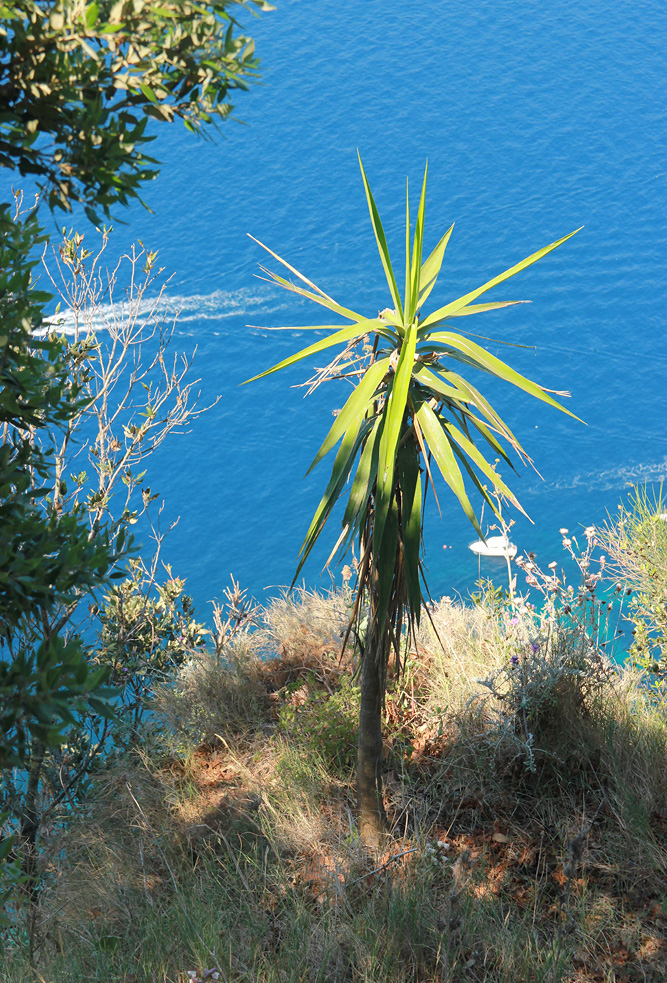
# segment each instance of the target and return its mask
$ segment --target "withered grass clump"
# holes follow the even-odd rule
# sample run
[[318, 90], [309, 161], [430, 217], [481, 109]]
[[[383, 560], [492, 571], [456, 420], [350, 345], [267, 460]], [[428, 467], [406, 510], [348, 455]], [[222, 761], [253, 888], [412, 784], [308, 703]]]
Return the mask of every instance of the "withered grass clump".
[[36, 977], [22, 955], [19, 911], [0, 975], [13, 982], [186, 983], [190, 980], [353, 983], [571, 981], [660, 981], [667, 975], [667, 713], [665, 694], [638, 671], [616, 668], [583, 633], [525, 607], [498, 605], [488, 596], [472, 607], [443, 600], [424, 618], [417, 651], [408, 653], [406, 675], [390, 684], [385, 715], [385, 799], [392, 826], [381, 854], [371, 855], [360, 847], [355, 821], [354, 778], [349, 762], [349, 740], [357, 711], [354, 649], [340, 655], [348, 601], [344, 593], [320, 595], [304, 592], [275, 601], [255, 624], [230, 639], [223, 656], [193, 659], [158, 696], [142, 748], [99, 775], [85, 814], [72, 820], [45, 852]]

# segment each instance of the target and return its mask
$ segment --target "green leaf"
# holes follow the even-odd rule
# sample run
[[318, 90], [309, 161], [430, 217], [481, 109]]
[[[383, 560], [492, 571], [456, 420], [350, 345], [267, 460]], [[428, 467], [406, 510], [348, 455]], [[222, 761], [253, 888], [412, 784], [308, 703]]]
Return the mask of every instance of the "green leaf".
[[397, 501], [393, 497], [386, 522], [384, 532], [379, 548], [374, 555], [374, 565], [377, 572], [377, 584], [378, 588], [376, 617], [381, 631], [383, 631], [389, 605], [396, 566], [396, 556], [399, 539], [399, 527]]
[[424, 364], [422, 364], [413, 371], [413, 379], [431, 392], [439, 399], [463, 403], [467, 401], [468, 397], [465, 391], [449, 385], [437, 374]]
[[322, 330], [327, 330], [333, 333], [293, 355], [283, 360], [272, 367], [245, 381], [240, 385], [245, 385], [288, 367], [308, 357], [341, 343], [359, 339], [371, 331], [378, 319], [372, 319], [359, 322], [342, 328], [336, 325], [322, 326]]
[[351, 470], [357, 452], [362, 441], [370, 428], [369, 420], [364, 422], [358, 429], [350, 428], [344, 436], [334, 462], [330, 479], [324, 494], [319, 504], [302, 545], [299, 555], [300, 560], [292, 583], [292, 587], [297, 579], [301, 570], [324, 527], [338, 499]]
[[442, 264], [446, 247], [454, 227], [453, 224], [448, 231], [444, 234], [421, 268], [419, 288], [419, 295], [417, 308], [420, 309], [430, 294], [437, 280]]
[[501, 360], [491, 354], [474, 342], [458, 334], [450, 332], [436, 332], [431, 335], [432, 340], [451, 346], [452, 350], [450, 357], [457, 359], [456, 352], [460, 352], [464, 357], [462, 361], [508, 382], [578, 420], [578, 417], [555, 400], [541, 387], [514, 370]]
[[491, 288], [515, 275], [545, 256], [576, 234], [583, 226], [570, 234], [539, 250], [506, 271], [474, 290], [430, 314], [421, 325], [422, 329], [428, 326], [434, 326], [449, 316], [465, 307]]
[[362, 524], [362, 519], [377, 476], [379, 453], [379, 446], [384, 418], [381, 414], [373, 420], [373, 425], [365, 441], [342, 522], [343, 526], [354, 527], [358, 530]]
[[474, 443], [468, 438], [455, 426], [441, 417], [442, 425], [450, 436], [493, 484], [495, 489], [499, 491], [505, 498], [525, 515], [527, 514], [513, 493], [507, 486], [498, 474], [486, 460]]
[[374, 395], [378, 386], [388, 371], [390, 362], [389, 357], [376, 362], [370, 366], [363, 378], [354, 389], [336, 419], [307, 472], [308, 475], [319, 462], [331, 449], [350, 425], [356, 425], [357, 430], [368, 409], [372, 404]]
[[376, 551], [381, 543], [384, 527], [392, 497], [396, 450], [399, 436], [405, 413], [410, 382], [413, 368], [417, 334], [416, 324], [412, 323], [408, 327], [402, 346], [395, 375], [387, 391], [387, 397], [383, 412], [385, 419], [380, 443], [374, 530], [374, 542]]
[[411, 288], [411, 260], [410, 237], [410, 218], [409, 195], [409, 179], [406, 179], [406, 231], [405, 236], [406, 240], [405, 245], [405, 278], [404, 301], [404, 305], [407, 310], [409, 304]]
[[358, 157], [370, 215], [379, 251], [387, 281], [397, 314], [402, 321], [403, 318], [403, 310], [390, 258], [386, 239], [382, 225], [363, 166], [359, 152]]
[[309, 287], [323, 298], [333, 303], [336, 302], [316, 285], [285, 260], [260, 241], [248, 233], [248, 236], [300, 279]]
[[[11, 853], [14, 845], [14, 836], [8, 836], [0, 840], [0, 863], [4, 863]], [[7, 818], [7, 814], [0, 814], [0, 821], [3, 821]]]
[[121, 937], [112, 935], [104, 935], [99, 938], [97, 942], [97, 948], [106, 953], [111, 953], [115, 951], [121, 943], [122, 941]]
[[[478, 476], [472, 467], [469, 461], [463, 452], [456, 443], [452, 443], [451, 446], [453, 452], [462, 465], [469, 476], [475, 487], [484, 500], [491, 508], [494, 514], [499, 518], [501, 514], [497, 505], [487, 487], [482, 484]], [[481, 538], [485, 539], [482, 533]]]
[[275, 273], [260, 266], [260, 269], [270, 277], [266, 282], [275, 283], [288, 290], [313, 301], [339, 315], [354, 321], [359, 321], [364, 320], [363, 316], [343, 307], [335, 302], [330, 300], [324, 296], [304, 289], [296, 285]]
[[425, 438], [441, 473], [444, 479], [456, 496], [469, 520], [481, 538], [483, 538], [480, 526], [467, 495], [461, 474], [447, 436], [444, 431], [440, 420], [428, 403], [424, 402], [417, 411], [417, 417]]
[[471, 315], [504, 308], [521, 304], [531, 303], [531, 301], [523, 300], [525, 301], [511, 301], [487, 303], [476, 305], [470, 305], [460, 310], [451, 313], [448, 317], [459, 317]]
[[[440, 373], [444, 379], [456, 385], [460, 390], [469, 394], [468, 404], [473, 405], [497, 431], [515, 447], [520, 447], [519, 443], [512, 432], [507, 426], [486, 398], [471, 384], [461, 376], [449, 370], [440, 369]], [[510, 463], [506, 454], [498, 443], [498, 448]], [[471, 415], [471, 419], [476, 419]]]
[[414, 235], [411, 270], [411, 294], [409, 302], [409, 309], [406, 313], [406, 322], [410, 323], [414, 320], [419, 298], [421, 274], [423, 243], [425, 216], [425, 198], [428, 167], [428, 162], [425, 169], [416, 226]]
[[[490, 429], [485, 423], [476, 417], [472, 413], [468, 412], [466, 416], [466, 424], [470, 423], [475, 428], [494, 451], [501, 458], [516, 472], [516, 468], [504, 447], [499, 442]], [[525, 456], [520, 444], [512, 434], [512, 446], [522, 457]]]
[[[382, 310], [382, 317], [383, 321], [397, 329], [398, 334], [394, 342], [395, 345], [398, 344], [398, 340], [404, 336], [404, 327], [402, 319], [394, 312], [389, 309]], [[390, 337], [388, 333], [384, 336]]]
[[96, 3], [91, 3], [86, 6], [85, 13], [85, 21], [87, 29], [91, 29], [96, 25], [99, 14], [99, 5]]
[[416, 623], [419, 624], [421, 607], [421, 592], [419, 575], [422, 520], [422, 493], [419, 456], [414, 441], [410, 440], [400, 447], [397, 460], [398, 476], [401, 493], [401, 525], [406, 583], [409, 607], [416, 616]]
[[[512, 467], [512, 463], [507, 453], [485, 424], [476, 417], [470, 409], [471, 405], [483, 415], [491, 425], [497, 428], [505, 438], [521, 453], [520, 445], [513, 434], [484, 397], [461, 377], [447, 370], [441, 374], [434, 372], [425, 366], [421, 366], [414, 374], [414, 378], [438, 399], [443, 401], [446, 405], [464, 415], [467, 421], [471, 422], [495, 451]], [[448, 385], [455, 382], [456, 386]]]

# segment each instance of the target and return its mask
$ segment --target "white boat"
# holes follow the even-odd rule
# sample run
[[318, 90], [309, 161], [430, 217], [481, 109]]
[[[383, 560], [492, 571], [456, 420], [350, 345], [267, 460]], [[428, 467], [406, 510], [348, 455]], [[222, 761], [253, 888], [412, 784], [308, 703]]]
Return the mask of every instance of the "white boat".
[[513, 558], [517, 552], [517, 547], [504, 535], [487, 537], [486, 541], [481, 539], [469, 545], [469, 549], [478, 555], [492, 557], [506, 557]]

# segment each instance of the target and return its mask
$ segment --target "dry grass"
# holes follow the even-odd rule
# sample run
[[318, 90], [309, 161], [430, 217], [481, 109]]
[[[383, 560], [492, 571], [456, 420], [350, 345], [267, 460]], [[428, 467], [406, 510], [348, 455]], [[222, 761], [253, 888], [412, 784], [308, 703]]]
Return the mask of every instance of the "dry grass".
[[[67, 840], [44, 861], [48, 869], [43, 899], [39, 974], [50, 983], [187, 983], [187, 973], [216, 968], [220, 980], [343, 983], [425, 981], [628, 983], [664, 980], [667, 969], [667, 706], [638, 672], [614, 673], [605, 661], [592, 659], [580, 673], [581, 637], [550, 634], [529, 610], [513, 623], [507, 611], [442, 602], [433, 612], [437, 636], [426, 620], [406, 677], [388, 694], [385, 751], [385, 791], [392, 828], [382, 856], [364, 854], [355, 833], [353, 776], [342, 767], [336, 743], [345, 742], [356, 711], [352, 663], [339, 657], [346, 597], [302, 594], [273, 603], [262, 626], [233, 644], [223, 665], [200, 661], [187, 667], [170, 692], [163, 692], [145, 751], [100, 778], [87, 815], [68, 829]], [[3, 973], [13, 983], [35, 981], [16, 946], [9, 946]]]

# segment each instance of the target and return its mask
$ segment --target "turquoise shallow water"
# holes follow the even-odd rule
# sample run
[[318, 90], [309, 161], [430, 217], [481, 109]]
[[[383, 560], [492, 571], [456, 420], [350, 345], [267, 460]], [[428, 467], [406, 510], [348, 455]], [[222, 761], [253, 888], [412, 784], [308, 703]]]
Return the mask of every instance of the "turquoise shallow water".
[[[245, 234], [251, 231], [342, 302], [373, 313], [389, 303], [355, 158], [359, 148], [400, 269], [405, 177], [416, 190], [428, 157], [427, 247], [455, 220], [456, 224], [433, 303], [439, 305], [481, 283], [536, 249], [584, 224], [573, 240], [497, 293], [498, 299], [531, 299], [534, 303], [489, 315], [465, 327], [531, 348], [492, 350], [549, 388], [571, 390], [569, 405], [586, 426], [499, 385], [489, 384], [492, 399], [527, 448], [543, 478], [522, 468], [513, 485], [535, 524], [519, 518], [513, 536], [521, 549], [533, 549], [544, 564], [560, 557], [560, 530], [601, 522], [633, 482], [661, 480], [667, 470], [667, 345], [665, 341], [665, 119], [667, 23], [659, 0], [624, 3], [516, 0], [506, 4], [485, 0], [420, 3], [281, 0], [276, 11], [248, 24], [263, 61], [263, 86], [237, 98], [237, 114], [247, 125], [228, 122], [218, 143], [196, 141], [179, 127], [159, 131], [154, 154], [163, 161], [162, 174], [145, 195], [153, 215], [136, 206], [120, 217], [114, 249], [126, 248], [135, 236], [160, 251], [160, 261], [173, 276], [167, 292], [181, 313], [177, 342], [188, 350], [197, 344], [196, 374], [202, 377], [203, 399], [220, 402], [185, 435], [165, 443], [152, 461], [149, 482], [166, 501], [164, 518], [180, 518], [163, 551], [202, 609], [235, 576], [260, 599], [266, 587], [289, 583], [304, 532], [328, 477], [326, 465], [303, 477], [340, 401], [340, 392], [325, 387], [307, 401], [293, 385], [305, 379], [307, 368], [239, 389], [237, 384], [304, 342], [245, 325], [309, 324], [314, 312], [254, 277], [263, 253]], [[444, 491], [442, 518], [431, 500], [425, 538], [432, 593], [468, 592], [478, 575], [478, 561], [466, 548], [474, 533]], [[309, 584], [329, 583], [319, 569], [338, 533], [332, 525], [330, 538], [304, 571]], [[502, 578], [502, 565], [481, 570]]]

